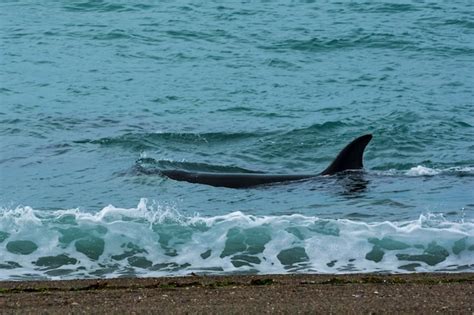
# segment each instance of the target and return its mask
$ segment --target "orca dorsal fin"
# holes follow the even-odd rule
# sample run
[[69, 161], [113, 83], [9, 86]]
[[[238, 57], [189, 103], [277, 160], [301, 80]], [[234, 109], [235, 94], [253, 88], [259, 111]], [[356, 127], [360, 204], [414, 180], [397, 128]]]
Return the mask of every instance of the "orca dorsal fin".
[[342, 171], [354, 169], [361, 169], [363, 166], [363, 155], [365, 148], [372, 138], [372, 134], [367, 134], [357, 138], [350, 143], [345, 147], [344, 147], [335, 159], [320, 175], [331, 175]]

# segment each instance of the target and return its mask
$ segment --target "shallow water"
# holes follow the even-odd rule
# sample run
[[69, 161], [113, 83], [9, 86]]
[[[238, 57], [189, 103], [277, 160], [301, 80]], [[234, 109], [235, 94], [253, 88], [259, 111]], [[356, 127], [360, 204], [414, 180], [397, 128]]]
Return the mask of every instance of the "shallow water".
[[[407, 2], [347, 3], [308, 2], [281, 4], [263, 2], [232, 4], [141, 3], [125, 1], [58, 1], [43, 3], [0, 2], [1, 57], [0, 116], [0, 279], [66, 278], [170, 275], [197, 272], [220, 273], [314, 273], [446, 271], [474, 271], [474, 88], [474, 7], [469, 0], [444, 3]], [[210, 187], [161, 178], [159, 168], [235, 172], [249, 170], [276, 173], [315, 173], [324, 169], [350, 140], [367, 132], [375, 135], [365, 154], [365, 172], [241, 190]]]

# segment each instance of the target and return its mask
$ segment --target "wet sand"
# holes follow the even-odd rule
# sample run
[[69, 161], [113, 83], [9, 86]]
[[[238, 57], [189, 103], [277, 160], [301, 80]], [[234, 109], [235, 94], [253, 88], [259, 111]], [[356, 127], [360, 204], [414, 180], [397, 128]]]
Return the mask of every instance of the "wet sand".
[[51, 313], [55, 314], [76, 313], [106, 313], [110, 314], [137, 313], [158, 313], [163, 314], [192, 313], [238, 314], [247, 313], [414, 313], [441, 313], [474, 314], [474, 273], [462, 274], [432, 274], [386, 275], [365, 274], [360, 275], [285, 275], [221, 276], [203, 276], [195, 275], [184, 277], [162, 278], [131, 278], [96, 280], [44, 281], [10, 281], [0, 282], [0, 314]]

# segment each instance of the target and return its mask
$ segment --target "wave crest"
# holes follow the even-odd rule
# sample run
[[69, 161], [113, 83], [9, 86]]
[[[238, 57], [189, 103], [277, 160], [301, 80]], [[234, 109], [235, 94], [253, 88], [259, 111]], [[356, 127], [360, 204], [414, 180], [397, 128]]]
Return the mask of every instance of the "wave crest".
[[470, 271], [474, 270], [474, 222], [452, 222], [439, 215], [424, 214], [417, 220], [401, 222], [385, 222], [365, 223], [346, 219], [334, 220], [296, 214], [279, 216], [256, 216], [237, 212], [209, 217], [181, 215], [173, 206], [141, 199], [136, 208], [120, 208], [110, 205], [95, 213], [75, 209], [55, 211], [35, 210], [29, 207], [20, 207], [11, 210], [3, 208], [0, 214], [0, 250], [4, 253], [0, 261], [0, 279], [11, 279], [115, 277], [124, 275], [133, 276], [158, 276], [181, 275], [193, 272], [216, 273], [240, 273], [244, 272], [263, 273], [346, 273], [357, 272]]

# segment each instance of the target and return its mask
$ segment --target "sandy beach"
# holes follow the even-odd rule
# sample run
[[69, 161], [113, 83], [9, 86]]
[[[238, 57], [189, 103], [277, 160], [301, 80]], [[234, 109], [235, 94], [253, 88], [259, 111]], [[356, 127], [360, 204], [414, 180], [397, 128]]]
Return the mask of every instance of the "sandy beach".
[[165, 314], [188, 313], [279, 313], [406, 313], [443, 313], [474, 314], [474, 274], [464, 274], [431, 274], [385, 275], [364, 274], [358, 275], [273, 275], [206, 276], [194, 275], [184, 277], [160, 278], [133, 278], [90, 280], [46, 281], [8, 281], [0, 282], [0, 314], [35, 313], [61, 314], [68, 313], [156, 313]]

